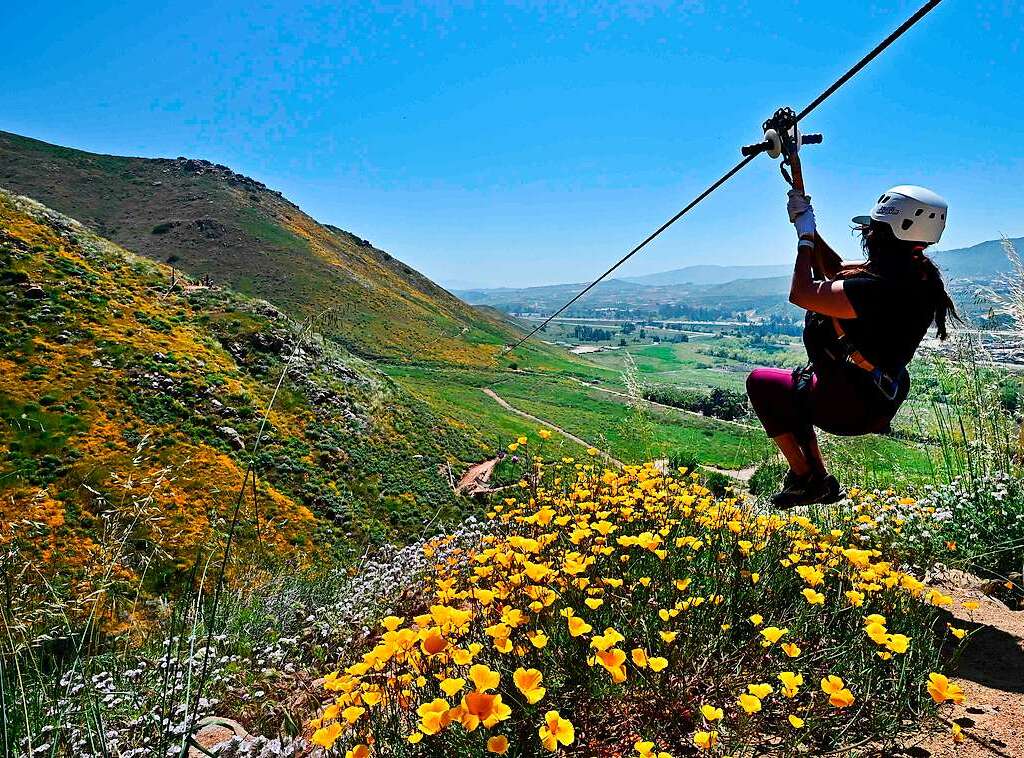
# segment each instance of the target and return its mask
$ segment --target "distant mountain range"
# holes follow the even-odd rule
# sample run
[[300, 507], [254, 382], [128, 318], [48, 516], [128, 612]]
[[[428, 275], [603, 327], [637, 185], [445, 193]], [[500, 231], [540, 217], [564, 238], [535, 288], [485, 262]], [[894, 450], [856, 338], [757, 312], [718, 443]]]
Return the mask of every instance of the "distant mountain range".
[[711, 265], [694, 265], [667, 271], [635, 277], [623, 277], [622, 281], [644, 285], [661, 286], [679, 284], [704, 284], [708, 285], [721, 284], [741, 279], [757, 279], [789, 275], [792, 271], [792, 264], [779, 264], [777, 265], [739, 265], [733, 266]]
[[[615, 310], [622, 314], [658, 313], [665, 317], [691, 318], [701, 314], [721, 316], [730, 312], [755, 310], [767, 315], [791, 312], [787, 297], [792, 266], [787, 264], [733, 266], [697, 265], [648, 275], [609, 280], [599, 284], [565, 315], [597, 315], [599, 311]], [[991, 240], [966, 248], [934, 252], [932, 257], [942, 270], [952, 290], [966, 295], [965, 300], [972, 301], [975, 286], [990, 284], [1012, 270], [1000, 240]], [[470, 303], [490, 306], [506, 312], [527, 313], [550, 313], [584, 287], [585, 282], [521, 288], [495, 288], [455, 290], [456, 295]], [[1024, 251], [1024, 237], [1011, 240], [1019, 250]]]
[[[949, 280], [969, 280], [981, 283], [988, 283], [1002, 275], [1011, 273], [1011, 267], [1001, 240], [990, 240], [965, 248], [937, 252], [931, 255]], [[1009, 240], [1019, 252], [1024, 252], [1024, 237]]]
[[[792, 264], [772, 265], [741, 265], [737, 266], [697, 265], [636, 277], [623, 277], [622, 281], [641, 285], [660, 286], [679, 284], [714, 285], [749, 279], [756, 280], [791, 275]], [[1009, 273], [1009, 265], [1001, 240], [989, 240], [970, 247], [935, 252], [930, 255], [950, 280], [957, 279], [978, 279], [987, 281], [1001, 274]], [[1024, 249], [1024, 238], [1011, 240], [1019, 250]]]

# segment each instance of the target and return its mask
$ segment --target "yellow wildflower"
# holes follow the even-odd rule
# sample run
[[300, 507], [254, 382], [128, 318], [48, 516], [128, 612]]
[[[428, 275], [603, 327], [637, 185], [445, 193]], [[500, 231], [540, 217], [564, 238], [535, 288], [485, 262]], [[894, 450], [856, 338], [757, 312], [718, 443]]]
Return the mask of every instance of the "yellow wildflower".
[[713, 749], [717, 745], [718, 737], [717, 731], [696, 731], [693, 736], [694, 745], [699, 749], [709, 751]]
[[959, 704], [965, 702], [966, 696], [961, 687], [955, 683], [951, 683], [945, 675], [933, 672], [929, 674], [929, 682], [927, 686], [927, 690], [936, 703], [941, 703], [949, 701]]
[[773, 687], [770, 684], [764, 683], [758, 684], [749, 684], [747, 689], [749, 693], [762, 700], [774, 691]]
[[651, 670], [655, 672], [659, 672], [667, 667], [668, 663], [667, 659], [663, 657], [652, 657], [648, 659], [648, 665]]
[[820, 604], [824, 604], [825, 596], [821, 593], [809, 588], [806, 588], [801, 592], [809, 604], [813, 605]]
[[526, 698], [529, 704], [534, 704], [543, 698], [546, 689], [539, 685], [542, 679], [542, 675], [540, 671], [536, 669], [525, 669], [520, 667], [514, 672], [513, 677], [514, 684]]
[[446, 678], [440, 682], [440, 687], [443, 692], [450, 697], [454, 697], [454, 695], [462, 690], [465, 684], [465, 679], [461, 678]]
[[783, 683], [783, 695], [788, 698], [792, 698], [797, 694], [799, 687], [803, 685], [804, 681], [802, 675], [794, 672], [784, 671], [778, 675], [778, 679]]
[[788, 633], [788, 628], [780, 628], [773, 626], [762, 629], [760, 633], [764, 639], [761, 644], [765, 647], [767, 647], [778, 642], [784, 635]]
[[701, 706], [701, 715], [707, 720], [712, 722], [723, 718], [724, 714], [723, 709], [706, 704]]
[[323, 747], [327, 749], [331, 748], [342, 732], [342, 727], [339, 722], [335, 721], [315, 731], [312, 737], [312, 742], [316, 745]]
[[567, 746], [573, 743], [575, 738], [574, 727], [570, 721], [561, 717], [558, 711], [552, 710], [546, 713], [544, 723], [538, 731], [542, 743], [545, 748], [552, 752], [557, 751], [559, 744]]
[[739, 695], [737, 702], [747, 714], [752, 714], [761, 710], [762, 706], [761, 699], [754, 695], [743, 693]]
[[481, 664], [474, 664], [470, 670], [470, 678], [478, 692], [484, 692], [498, 687], [500, 680], [500, 673], [491, 670], [488, 666]]

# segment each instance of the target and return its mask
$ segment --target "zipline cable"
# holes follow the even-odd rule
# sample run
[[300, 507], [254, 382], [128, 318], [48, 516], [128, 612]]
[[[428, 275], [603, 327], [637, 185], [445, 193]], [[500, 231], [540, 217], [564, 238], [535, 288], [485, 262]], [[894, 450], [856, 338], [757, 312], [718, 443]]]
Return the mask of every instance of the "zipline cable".
[[[504, 350], [500, 355], [504, 356], [512, 352], [543, 329], [553, 320], [647, 245], [718, 188], [731, 178], [752, 161], [755, 155], [748, 155], [702, 192], [698, 196], [620, 259], [607, 270], [511, 347]], [[939, 4], [942, 0], [929, 0], [911, 16], [795, 116], [797, 123], [814, 110]]]

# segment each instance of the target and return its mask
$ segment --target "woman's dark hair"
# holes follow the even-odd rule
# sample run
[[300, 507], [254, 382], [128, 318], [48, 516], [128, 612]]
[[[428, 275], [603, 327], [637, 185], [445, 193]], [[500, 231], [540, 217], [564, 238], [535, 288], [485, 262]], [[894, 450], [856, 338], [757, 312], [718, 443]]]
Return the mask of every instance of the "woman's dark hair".
[[943, 340], [947, 338], [947, 320], [950, 316], [957, 321], [961, 321], [954, 304], [946, 290], [939, 270], [932, 260], [924, 254], [925, 244], [901, 240], [896, 237], [888, 223], [873, 221], [861, 230], [861, 244], [867, 259], [866, 264], [862, 267], [844, 272], [848, 276], [855, 273], [864, 272], [887, 277], [912, 277], [922, 279], [926, 284], [934, 307], [933, 318], [939, 338]]

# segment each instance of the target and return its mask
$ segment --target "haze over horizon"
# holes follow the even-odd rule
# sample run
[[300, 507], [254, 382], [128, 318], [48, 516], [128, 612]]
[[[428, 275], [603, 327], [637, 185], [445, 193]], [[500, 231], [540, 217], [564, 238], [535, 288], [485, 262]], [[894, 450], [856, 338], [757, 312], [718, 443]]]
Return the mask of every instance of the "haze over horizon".
[[[9, 9], [4, 65], [11, 82], [0, 117], [0, 128], [66, 146], [120, 155], [196, 157], [222, 163], [280, 190], [315, 217], [361, 235], [440, 282], [521, 286], [591, 280], [737, 160], [739, 145], [758, 139], [760, 122], [782, 103], [800, 107], [907, 16], [915, 3], [862, 4], [848, 0], [826, 5], [750, 3], [600, 6], [573, 3], [515, 8], [435, 4], [379, 13], [362, 7], [306, 7], [272, 0], [259, 6], [234, 2], [214, 9], [175, 3], [126, 9], [85, 2]], [[1024, 235], [1024, 148], [1018, 139], [1024, 104], [1011, 96], [1020, 70], [1024, 7], [988, 0], [973, 4], [944, 4], [814, 114], [806, 128], [825, 133], [825, 143], [807, 152], [807, 180], [824, 234], [849, 256], [857, 251], [847, 223], [888, 186], [908, 181], [931, 186], [950, 200], [950, 226], [938, 249], [965, 247], [997, 237]], [[792, 232], [784, 217], [784, 185], [769, 160], [754, 163], [622, 270], [626, 277], [700, 264], [786, 263], [793, 255]], [[71, 48], [91, 50], [87, 57], [61, 54]]]

